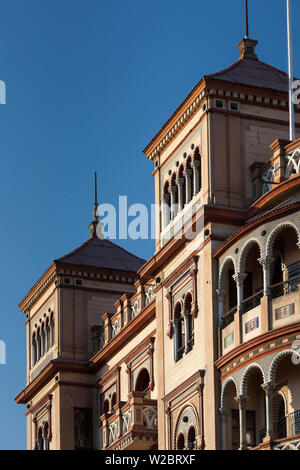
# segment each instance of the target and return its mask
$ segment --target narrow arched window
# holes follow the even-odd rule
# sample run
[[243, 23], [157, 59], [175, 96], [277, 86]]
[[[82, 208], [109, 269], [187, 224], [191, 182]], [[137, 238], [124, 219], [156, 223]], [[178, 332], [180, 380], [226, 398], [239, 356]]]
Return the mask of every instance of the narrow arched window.
[[40, 427], [38, 431], [38, 433], [36, 445], [36, 449], [39, 450], [43, 450], [43, 431], [41, 427]]
[[36, 334], [34, 333], [32, 337], [32, 366], [34, 366], [36, 364], [37, 360], [37, 347]]
[[49, 450], [49, 426], [47, 421], [44, 426], [44, 430], [43, 443], [43, 450]]
[[135, 391], [140, 392], [144, 392], [149, 388], [150, 380], [150, 376], [148, 370], [145, 368], [143, 368], [139, 373], [137, 377], [135, 387]]
[[46, 325], [46, 351], [48, 351], [50, 347], [50, 329], [49, 318], [47, 318]]
[[55, 332], [54, 328], [55, 326], [54, 321], [54, 317], [52, 312], [50, 320], [50, 346], [51, 348], [54, 344], [54, 330]]
[[186, 331], [186, 352], [190, 351], [193, 347], [194, 343], [194, 319], [191, 312], [192, 312], [192, 295], [190, 292], [186, 294], [184, 304], [185, 325]]
[[109, 400], [107, 398], [104, 400], [103, 407], [103, 413], [105, 413], [105, 414], [109, 412]]
[[114, 407], [116, 404], [116, 393], [115, 391], [112, 395], [111, 402], [111, 412], [113, 413], [115, 412]]
[[196, 436], [195, 429], [192, 425], [189, 429], [188, 434], [188, 448], [189, 450], [193, 450], [196, 449]]
[[40, 328], [38, 328], [37, 333], [37, 361], [39, 361], [41, 357], [41, 339]]
[[46, 350], [45, 345], [46, 347], [45, 334], [45, 327], [43, 322], [41, 329], [41, 356], [43, 356], [45, 354]]
[[169, 182], [167, 181], [164, 186], [163, 203], [163, 224], [164, 228], [168, 226], [170, 222], [171, 214], [171, 207], [170, 202], [171, 200], [169, 188]]
[[185, 344], [185, 337], [184, 318], [182, 312], [182, 306], [181, 302], [177, 302], [175, 306], [174, 313], [174, 347], [175, 361], [178, 361], [182, 356], [184, 352]]
[[197, 195], [201, 189], [202, 184], [201, 179], [202, 178], [201, 173], [201, 159], [200, 154], [198, 146], [195, 150], [194, 154], [193, 167], [193, 187], [194, 195]]
[[181, 433], [180, 433], [177, 438], [177, 443], [176, 448], [177, 446], [177, 450], [183, 450], [185, 446], [184, 439], [184, 435]]

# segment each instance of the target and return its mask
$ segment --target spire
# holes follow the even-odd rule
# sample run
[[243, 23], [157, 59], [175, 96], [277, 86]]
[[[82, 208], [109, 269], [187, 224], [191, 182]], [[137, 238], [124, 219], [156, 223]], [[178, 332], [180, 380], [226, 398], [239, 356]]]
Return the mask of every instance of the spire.
[[255, 52], [255, 48], [258, 42], [255, 40], [249, 38], [249, 25], [248, 4], [248, 0], [245, 0], [245, 36], [239, 43], [237, 47], [240, 51], [240, 59], [249, 59], [258, 60], [258, 58]]
[[94, 177], [94, 200], [93, 217], [93, 221], [90, 223], [89, 228], [91, 231], [91, 233], [90, 238], [94, 238], [97, 237], [97, 227], [99, 222], [99, 218], [97, 214], [98, 207], [97, 194], [97, 173], [95, 170]]
[[245, 16], [246, 22], [245, 35], [245, 39], [248, 39], [249, 37], [249, 30], [248, 13], [248, 0], [245, 0]]

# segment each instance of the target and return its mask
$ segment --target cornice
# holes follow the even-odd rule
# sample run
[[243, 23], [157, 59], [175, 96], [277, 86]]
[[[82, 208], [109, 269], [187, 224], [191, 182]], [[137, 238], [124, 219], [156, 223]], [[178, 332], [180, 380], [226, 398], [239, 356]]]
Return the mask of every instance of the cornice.
[[[250, 340], [240, 345], [225, 355], [218, 359], [215, 363], [216, 367], [220, 370], [224, 369], [229, 364], [240, 358], [242, 356], [253, 350], [263, 346], [271, 341], [272, 342], [291, 335], [300, 332], [300, 322], [296, 322], [296, 323], [269, 331]], [[248, 362], [244, 362], [243, 365], [253, 360], [250, 357]], [[269, 350], [266, 354], [270, 354]], [[285, 346], [284, 344], [281, 348]], [[255, 356], [256, 358], [260, 356]]]
[[166, 395], [162, 398], [163, 403], [167, 403], [171, 401], [188, 388], [196, 382], [200, 380], [203, 385], [203, 383], [206, 370], [198, 370], [198, 371]]
[[[179, 132], [189, 121], [205, 99], [208, 97], [217, 97], [259, 107], [276, 109], [288, 111], [288, 93], [268, 89], [224, 81], [211, 78], [205, 77], [200, 80], [159, 131], [154, 137], [143, 151], [147, 158], [152, 160], [157, 156], [172, 142]], [[222, 112], [222, 110], [214, 109], [204, 110], [209, 112], [214, 111]], [[299, 105], [295, 107], [296, 113], [300, 111]], [[245, 114], [233, 112], [232, 114], [243, 116]], [[267, 120], [271, 119], [258, 116], [256, 117]]]

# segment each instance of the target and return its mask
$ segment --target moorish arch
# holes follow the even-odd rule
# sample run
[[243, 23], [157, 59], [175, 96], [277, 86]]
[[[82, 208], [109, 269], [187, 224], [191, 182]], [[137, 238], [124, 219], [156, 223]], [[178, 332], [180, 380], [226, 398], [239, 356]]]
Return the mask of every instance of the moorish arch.
[[[175, 430], [173, 441], [174, 449], [177, 449], [178, 440], [179, 436], [183, 435], [184, 448], [188, 448], [188, 444], [189, 432], [193, 426], [195, 433], [195, 438], [197, 438], [199, 431], [199, 417], [196, 409], [193, 404], [187, 403], [181, 411], [176, 421]], [[182, 437], [181, 442], [182, 444]]]
[[277, 354], [273, 359], [270, 366], [269, 370], [268, 381], [274, 385], [276, 385], [276, 375], [279, 364], [281, 360], [290, 355], [293, 356], [297, 354], [294, 349], [285, 349]]
[[248, 385], [249, 379], [253, 371], [257, 370], [260, 372], [262, 379], [262, 385], [266, 382], [265, 378], [265, 374], [263, 369], [257, 362], [250, 364], [245, 370], [242, 377], [240, 388], [240, 395], [246, 395], [247, 397], [248, 389]]
[[252, 238], [245, 243], [241, 250], [241, 251], [238, 263], [238, 272], [244, 273], [246, 268], [246, 260], [249, 252], [254, 245], [258, 246], [260, 257], [262, 257], [262, 248], [258, 240], [254, 238]]
[[275, 242], [279, 234], [285, 229], [291, 228], [295, 231], [297, 238], [297, 245], [300, 249], [300, 232], [298, 228], [294, 223], [290, 222], [284, 222], [280, 224], [274, 229], [273, 230], [269, 236], [266, 246], [266, 255], [268, 256], [272, 256], [273, 254], [273, 250]]
[[235, 275], [237, 271], [236, 268], [236, 264], [234, 259], [232, 256], [228, 256], [224, 261], [221, 266], [219, 274], [218, 287], [219, 290], [226, 290], [226, 276], [228, 268], [229, 267], [233, 264], [234, 270]]
[[236, 381], [233, 377], [228, 377], [230, 378], [227, 378], [222, 388], [221, 397], [221, 409], [222, 409], [226, 408], [226, 404], [227, 394], [229, 391], [231, 386], [235, 386], [234, 387], [236, 391], [235, 397], [236, 396], [237, 398], [238, 394], [238, 385]]

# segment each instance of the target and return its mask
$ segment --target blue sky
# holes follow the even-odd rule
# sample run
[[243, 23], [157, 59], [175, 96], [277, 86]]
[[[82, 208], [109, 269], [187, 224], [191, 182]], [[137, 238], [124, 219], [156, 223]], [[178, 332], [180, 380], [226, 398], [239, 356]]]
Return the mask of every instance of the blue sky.
[[[17, 304], [54, 258], [64, 255], [87, 239], [92, 210], [92, 178], [94, 169], [99, 172], [99, 190], [101, 202], [117, 203], [119, 195], [128, 195], [129, 202], [151, 204], [153, 200], [152, 164], [143, 156], [142, 150], [202, 76], [226, 67], [238, 58], [237, 44], [244, 32], [244, 0], [221, 1], [179, 0], [34, 0], [2, 0], [0, 4], [0, 78], [7, 84], [7, 105], [0, 105], [0, 204], [1, 216], [0, 243], [2, 250], [1, 286], [2, 290], [0, 339], [7, 344], [7, 365], [0, 365], [0, 449], [26, 448], [25, 407], [14, 405], [13, 397], [25, 386], [25, 336], [24, 317], [18, 309]], [[283, 70], [287, 70], [285, 0], [249, 0], [251, 37], [259, 40], [258, 52], [259, 58]], [[153, 253], [153, 241], [120, 241], [121, 245], [147, 260]], [[300, 43], [300, 32], [296, 28], [296, 18], [300, 16], [300, 2], [293, 0], [295, 75], [300, 76], [300, 52], [295, 45]]]

